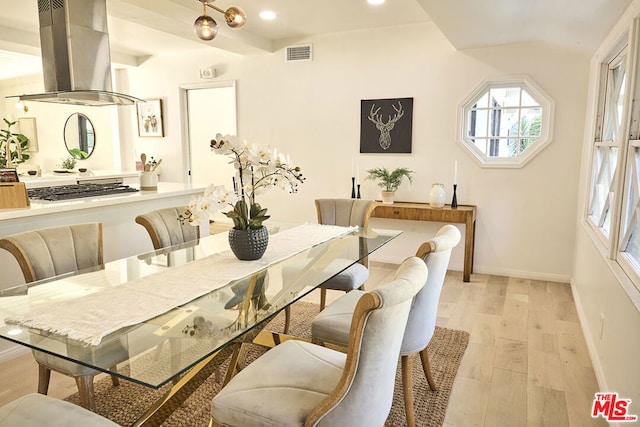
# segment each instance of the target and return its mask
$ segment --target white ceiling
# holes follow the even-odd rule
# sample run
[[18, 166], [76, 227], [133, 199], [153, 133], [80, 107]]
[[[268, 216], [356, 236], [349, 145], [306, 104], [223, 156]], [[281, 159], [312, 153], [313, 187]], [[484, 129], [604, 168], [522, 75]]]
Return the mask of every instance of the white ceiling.
[[[220, 30], [215, 40], [207, 42], [201, 41], [193, 34], [192, 23], [203, 11], [199, 0], [107, 0], [108, 22], [113, 62], [132, 65], [139, 63], [146, 57], [168, 52], [202, 49], [221, 49], [244, 55], [273, 51], [312, 35], [427, 22], [433, 20], [455, 48], [463, 49], [517, 42], [540, 41], [564, 45], [589, 52], [593, 52], [632, 0], [387, 0], [383, 5], [371, 6], [364, 0], [220, 0], [213, 4], [222, 9], [232, 6], [244, 8], [248, 18], [245, 27], [239, 30], [231, 30], [224, 25], [222, 15], [208, 8], [208, 14], [218, 21]], [[40, 72], [37, 0], [0, 0], [0, 80], [20, 75]], [[260, 20], [258, 13], [265, 8], [277, 12], [277, 19], [269, 22]]]

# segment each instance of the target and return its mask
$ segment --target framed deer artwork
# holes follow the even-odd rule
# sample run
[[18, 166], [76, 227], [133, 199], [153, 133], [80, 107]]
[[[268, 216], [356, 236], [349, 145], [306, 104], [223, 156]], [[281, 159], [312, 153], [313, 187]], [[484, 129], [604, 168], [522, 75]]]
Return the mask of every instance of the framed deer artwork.
[[361, 100], [361, 121], [360, 144], [360, 153], [411, 153], [412, 143], [412, 132], [413, 98], [394, 98], [391, 99]]

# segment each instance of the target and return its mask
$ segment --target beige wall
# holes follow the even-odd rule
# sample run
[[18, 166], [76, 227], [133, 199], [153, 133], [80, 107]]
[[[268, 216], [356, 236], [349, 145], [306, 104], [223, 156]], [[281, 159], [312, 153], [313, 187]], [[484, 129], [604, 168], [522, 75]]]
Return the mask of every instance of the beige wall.
[[[443, 182], [450, 198], [454, 160], [458, 160], [459, 203], [478, 204], [477, 241], [475, 263], [476, 271], [569, 282], [573, 257], [575, 209], [580, 147], [584, 118], [589, 58], [581, 54], [547, 45], [524, 44], [462, 52], [455, 51], [434, 25], [426, 24], [396, 28], [331, 35], [313, 38], [313, 62], [285, 63], [283, 52], [244, 58], [230, 56], [221, 59], [214, 53], [201, 52], [153, 58], [128, 75], [133, 94], [144, 97], [163, 97], [168, 135], [162, 141], [138, 141], [135, 150], [179, 155], [180, 135], [178, 85], [198, 81], [199, 67], [214, 65], [219, 71], [217, 80], [237, 80], [239, 134], [252, 142], [270, 144], [289, 154], [303, 167], [308, 179], [297, 195], [286, 195], [276, 189], [260, 198], [275, 218], [316, 220], [312, 198], [349, 196], [352, 160], [358, 164], [363, 179], [367, 168], [406, 166], [416, 171], [414, 186], [402, 185], [397, 200], [426, 201], [432, 182]], [[556, 101], [555, 130], [552, 143], [522, 169], [483, 169], [460, 147], [455, 138], [458, 104], [485, 78], [527, 74]], [[409, 155], [392, 154], [382, 155], [359, 155], [360, 99], [414, 97], [413, 153]], [[392, 223], [388, 226], [402, 226], [408, 233], [375, 256], [380, 260], [397, 262], [416, 248], [418, 242], [437, 230], [438, 224]], [[169, 166], [163, 163], [163, 179], [178, 179], [183, 175], [178, 162], [171, 159]], [[362, 181], [362, 193], [364, 198], [379, 198], [378, 189], [372, 181]], [[462, 249], [460, 245], [452, 261], [453, 268], [462, 269]], [[230, 184], [230, 176], [219, 176], [219, 183]]]

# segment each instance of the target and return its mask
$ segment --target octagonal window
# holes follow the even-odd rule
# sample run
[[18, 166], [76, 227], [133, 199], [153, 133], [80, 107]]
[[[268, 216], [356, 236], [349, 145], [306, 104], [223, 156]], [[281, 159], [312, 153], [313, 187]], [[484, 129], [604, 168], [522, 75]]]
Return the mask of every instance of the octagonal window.
[[488, 81], [480, 85], [460, 106], [460, 118], [459, 141], [476, 160], [484, 167], [521, 167], [550, 142], [551, 136], [553, 101], [528, 78], [510, 80]]

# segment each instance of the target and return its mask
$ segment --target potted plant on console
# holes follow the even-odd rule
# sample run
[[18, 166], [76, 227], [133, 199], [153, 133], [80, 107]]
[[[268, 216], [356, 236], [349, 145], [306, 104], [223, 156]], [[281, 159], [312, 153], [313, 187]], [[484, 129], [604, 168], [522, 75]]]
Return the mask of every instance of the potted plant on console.
[[278, 186], [292, 193], [297, 192], [297, 186], [305, 181], [300, 168], [292, 165], [289, 157], [266, 146], [250, 145], [234, 136], [217, 134], [210, 144], [211, 150], [218, 154], [231, 156], [237, 175], [232, 178], [234, 189], [228, 190], [223, 186], [209, 185], [203, 195], [191, 200], [185, 212], [177, 219], [198, 225], [220, 210], [227, 216], [232, 219], [234, 226], [229, 232], [229, 243], [236, 257], [242, 260], [253, 260], [261, 258], [267, 248], [268, 240], [268, 232], [262, 223], [271, 217], [266, 214], [267, 210], [256, 201], [256, 194], [265, 189]]
[[413, 171], [404, 167], [399, 167], [390, 172], [387, 168], [384, 167], [380, 168], [375, 168], [367, 170], [368, 174], [367, 179], [377, 181], [378, 186], [383, 189], [381, 193], [382, 202], [385, 204], [393, 204], [395, 197], [395, 192], [399, 187], [405, 177], [412, 183], [413, 176], [412, 178]]

